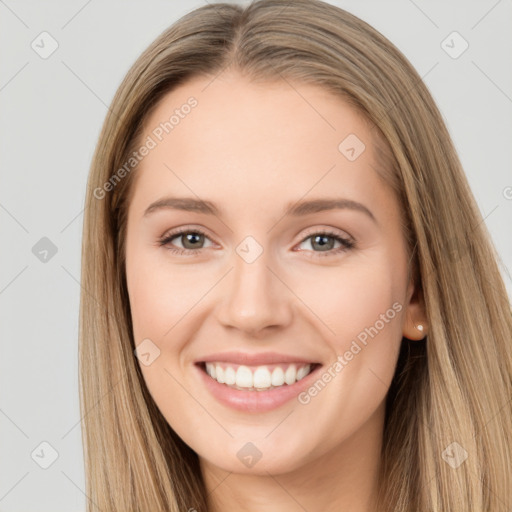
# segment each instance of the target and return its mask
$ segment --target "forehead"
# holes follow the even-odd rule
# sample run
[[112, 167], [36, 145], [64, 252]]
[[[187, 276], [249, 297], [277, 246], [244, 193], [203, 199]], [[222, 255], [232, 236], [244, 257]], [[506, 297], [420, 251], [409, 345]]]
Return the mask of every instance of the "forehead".
[[318, 85], [292, 83], [285, 80], [257, 84], [238, 74], [222, 74], [217, 77], [196, 77], [168, 93], [146, 119], [141, 144], [151, 140], [152, 148], [138, 165], [135, 194], [153, 197], [164, 191], [224, 200], [226, 195], [233, 201], [243, 201], [249, 197], [259, 201], [260, 206], [280, 201], [286, 203], [310, 193], [315, 196], [337, 192], [344, 195], [360, 195], [379, 187], [378, 164], [375, 160], [371, 131], [363, 117], [339, 97]]
[[[283, 79], [270, 82], [254, 82], [243, 76], [232, 72], [215, 77], [195, 77], [176, 88], [163, 97], [144, 123], [146, 133], [163, 132], [154, 136], [170, 141], [178, 140], [182, 141], [195, 131], [194, 142], [200, 143], [203, 137], [220, 143], [251, 142], [296, 140], [304, 137], [317, 144], [322, 140], [336, 149], [340, 139], [352, 132], [362, 139], [368, 139], [370, 135], [366, 120], [352, 107], [339, 96], [327, 89], [315, 84], [298, 83]], [[234, 136], [236, 139], [227, 139], [227, 135]]]

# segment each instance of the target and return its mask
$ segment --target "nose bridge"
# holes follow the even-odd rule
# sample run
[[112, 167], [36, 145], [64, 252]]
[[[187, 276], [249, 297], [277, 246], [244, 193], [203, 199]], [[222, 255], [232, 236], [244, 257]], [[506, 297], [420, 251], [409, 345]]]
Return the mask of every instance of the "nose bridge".
[[278, 279], [270, 269], [273, 265], [269, 258], [270, 251], [265, 250], [253, 237], [247, 237], [236, 249], [236, 254], [233, 254], [233, 267], [224, 289], [225, 295], [221, 301], [219, 319], [223, 324], [254, 333], [270, 326], [283, 326], [291, 319], [290, 298], [283, 283]]

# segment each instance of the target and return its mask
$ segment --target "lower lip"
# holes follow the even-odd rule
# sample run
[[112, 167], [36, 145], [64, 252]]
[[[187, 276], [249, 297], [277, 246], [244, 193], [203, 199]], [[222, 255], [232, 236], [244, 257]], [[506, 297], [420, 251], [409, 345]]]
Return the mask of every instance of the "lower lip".
[[310, 373], [305, 377], [291, 385], [284, 385], [270, 390], [262, 391], [242, 391], [219, 383], [208, 375], [201, 366], [195, 365], [203, 381], [210, 392], [219, 402], [227, 406], [240, 411], [257, 413], [269, 411], [278, 408], [299, 395], [303, 391], [310, 386], [317, 373], [321, 366], [319, 365]]

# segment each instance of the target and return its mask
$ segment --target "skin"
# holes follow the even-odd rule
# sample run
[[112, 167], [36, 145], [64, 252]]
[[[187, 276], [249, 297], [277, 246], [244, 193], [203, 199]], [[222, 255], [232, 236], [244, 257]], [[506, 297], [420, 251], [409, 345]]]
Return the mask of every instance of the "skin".
[[[161, 353], [149, 366], [140, 365], [146, 384], [159, 409], [177, 434], [198, 454], [212, 510], [269, 511], [287, 512], [305, 510], [368, 512], [375, 496], [384, 418], [384, 400], [394, 372], [402, 335], [414, 341], [426, 336], [426, 324], [421, 298], [408, 278], [406, 247], [401, 227], [397, 200], [378, 174], [369, 130], [363, 119], [341, 99], [315, 85], [293, 84], [283, 81], [257, 84], [232, 71], [215, 78], [195, 78], [167, 94], [145, 122], [145, 138], [193, 95], [199, 103], [139, 164], [127, 218], [126, 271], [135, 343], [149, 338]], [[293, 399], [274, 410], [258, 414], [236, 411], [216, 401], [198, 376], [193, 362], [215, 352], [238, 350], [253, 353], [272, 351], [306, 357], [330, 367], [365, 328], [371, 326], [396, 303], [402, 308], [307, 405]], [[375, 222], [361, 211], [346, 209], [319, 212], [300, 217], [282, 216], [286, 206], [300, 200], [331, 197], [351, 199], [364, 205], [374, 214]], [[143, 215], [150, 204], [170, 195], [213, 201], [222, 212], [217, 215], [163, 208]], [[313, 240], [327, 228], [357, 242], [353, 248], [335, 253], [341, 244], [331, 237], [328, 255]], [[355, 161], [349, 161], [337, 147], [350, 134], [355, 134], [367, 147]], [[264, 252], [249, 264], [235, 250], [246, 236], [252, 236]], [[207, 237], [190, 242], [179, 234], [164, 247], [157, 241], [178, 227], [201, 229]], [[249, 441], [263, 454], [260, 460], [250, 468], [241, 463], [236, 453]], [[168, 248], [189, 249], [194, 246], [200, 248], [196, 255], [173, 254]], [[418, 322], [425, 326], [423, 333], [415, 329]]]

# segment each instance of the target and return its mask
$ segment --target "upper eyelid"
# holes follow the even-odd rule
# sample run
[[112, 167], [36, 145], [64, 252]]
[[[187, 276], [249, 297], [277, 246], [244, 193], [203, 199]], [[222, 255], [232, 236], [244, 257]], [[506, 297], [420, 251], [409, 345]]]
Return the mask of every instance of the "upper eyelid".
[[303, 241], [311, 236], [315, 234], [326, 234], [330, 236], [337, 237], [351, 241], [355, 243], [355, 239], [349, 234], [343, 230], [338, 228], [330, 227], [325, 227], [323, 228], [315, 228], [307, 229], [305, 235], [302, 236], [301, 241]]

